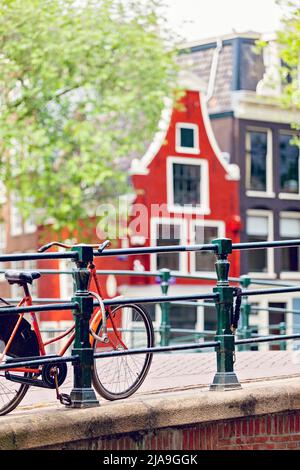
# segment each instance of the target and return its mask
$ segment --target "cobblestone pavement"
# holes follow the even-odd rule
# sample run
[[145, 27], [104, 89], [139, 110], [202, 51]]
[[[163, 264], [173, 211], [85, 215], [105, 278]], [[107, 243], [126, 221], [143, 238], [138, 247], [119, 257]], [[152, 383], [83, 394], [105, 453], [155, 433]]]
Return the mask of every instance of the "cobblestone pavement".
[[[216, 368], [216, 358], [215, 353], [193, 353], [177, 354], [158, 354], [154, 356], [153, 362], [149, 373], [143, 385], [135, 395], [152, 394], [191, 388], [206, 388], [212, 382]], [[271, 351], [261, 352], [253, 351], [251, 352], [240, 352], [236, 354], [236, 361], [235, 370], [241, 383], [296, 376], [300, 374], [300, 351]], [[55, 390], [43, 390], [32, 387], [20, 405], [19, 410], [21, 411], [22, 407], [45, 406], [55, 402]], [[67, 380], [61, 390], [66, 393], [70, 392], [72, 385], [72, 373], [70, 372]]]

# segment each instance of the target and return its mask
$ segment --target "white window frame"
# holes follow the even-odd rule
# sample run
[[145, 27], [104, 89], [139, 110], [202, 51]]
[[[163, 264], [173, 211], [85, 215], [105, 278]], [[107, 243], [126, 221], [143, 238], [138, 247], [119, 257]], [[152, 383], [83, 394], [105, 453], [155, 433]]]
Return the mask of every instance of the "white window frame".
[[[151, 232], [150, 242], [152, 247], [157, 245], [158, 225], [162, 224], [165, 225], [179, 225], [180, 229], [180, 245], [187, 245], [187, 232], [188, 234], [187, 225], [187, 221], [181, 218], [153, 217], [150, 222]], [[179, 252], [179, 271], [173, 271], [175, 274], [186, 273], [188, 272], [188, 262], [187, 252]], [[157, 254], [153, 253], [150, 257], [150, 261], [151, 271], [157, 271]]]
[[0, 222], [0, 251], [3, 252], [6, 250], [7, 239], [6, 238], [6, 226], [4, 222]]
[[[268, 217], [268, 236], [267, 241], [274, 241], [274, 216], [273, 211], [253, 209], [248, 209], [245, 217], [257, 216]], [[276, 274], [274, 268], [274, 250], [270, 248], [267, 248], [267, 267], [268, 271], [266, 273], [258, 272], [249, 272], [249, 276], [259, 278], [263, 278], [276, 279]], [[249, 233], [246, 232], [247, 238]]]
[[[198, 226], [203, 227], [218, 227], [218, 238], [224, 238], [226, 233], [226, 227], [224, 221], [209, 220], [192, 220], [190, 223], [191, 244], [196, 244], [196, 232], [195, 228]], [[215, 273], [215, 270], [209, 271], [196, 271], [196, 252], [190, 252], [190, 271], [192, 275], [201, 275], [205, 276], [211, 273]]]
[[23, 221], [22, 216], [19, 210], [16, 205], [17, 199], [13, 194], [10, 201], [10, 232], [11, 236], [18, 236], [22, 234], [23, 232]]
[[[60, 273], [59, 278], [60, 298], [69, 301], [72, 296], [74, 295], [73, 282], [73, 278], [72, 274], [61, 274]], [[61, 259], [60, 261], [59, 259], [59, 270], [62, 271], [67, 271], [71, 270], [71, 266], [69, 264], [69, 260], [65, 259]], [[63, 250], [58, 250], [61, 251]]]
[[35, 216], [31, 215], [24, 221], [24, 233], [28, 234], [32, 234], [36, 232], [37, 227], [34, 221], [34, 217]]
[[[278, 199], [289, 200], [300, 200], [300, 149], [298, 149], [298, 193], [289, 193], [279, 192], [278, 197], [280, 198]], [[298, 135], [293, 132], [289, 131], [280, 130], [278, 134], [279, 136], [282, 135], [290, 135], [292, 139], [292, 137], [298, 137], [296, 136]], [[278, 160], [279, 158], [278, 164], [280, 167], [280, 153], [278, 149]], [[279, 145], [279, 141], [278, 139], [278, 143]], [[280, 177], [280, 173], [279, 171], [279, 175]]]
[[275, 198], [274, 186], [273, 175], [273, 133], [270, 128], [256, 127], [246, 127], [245, 146], [245, 171], [246, 189], [248, 186], [249, 178], [251, 178], [251, 168], [249, 168], [249, 162], [247, 157], [248, 151], [250, 147], [250, 138], [249, 133], [254, 132], [263, 132], [267, 133], [267, 144], [266, 167], [266, 191], [245, 190], [248, 197], [254, 197]]
[[[197, 124], [194, 124], [182, 122], [177, 122], [176, 124], [175, 137], [175, 148], [177, 153], [200, 154], [199, 132], [199, 128]], [[191, 147], [185, 147], [181, 146], [181, 129], [190, 129], [194, 131], [194, 145], [191, 149]]]
[[[190, 214], [209, 215], [211, 211], [209, 205], [210, 204], [209, 197], [209, 170], [208, 161], [204, 159], [184, 157], [179, 157], [169, 156], [166, 163], [167, 167], [167, 201], [168, 211], [172, 213]], [[198, 207], [193, 207], [190, 205], [180, 206], [174, 204], [173, 170], [173, 164], [196, 165], [201, 167], [200, 199], [201, 203]]]
[[[300, 279], [300, 272], [286, 271], [282, 271], [280, 274], [280, 278], [283, 279], [288, 279], [293, 280]], [[279, 221], [281, 218], [300, 219], [300, 211], [299, 213], [290, 211], [281, 211], [279, 215]], [[280, 237], [281, 239], [281, 234]]]

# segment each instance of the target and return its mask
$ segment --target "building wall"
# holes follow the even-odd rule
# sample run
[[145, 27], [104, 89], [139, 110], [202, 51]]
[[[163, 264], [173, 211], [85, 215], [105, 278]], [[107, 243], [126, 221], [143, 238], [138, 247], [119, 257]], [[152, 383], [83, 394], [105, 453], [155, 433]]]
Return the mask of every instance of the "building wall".
[[[191, 158], [207, 161], [209, 176], [207, 181], [203, 180], [200, 184], [208, 184], [210, 213], [202, 214], [193, 213], [184, 216], [183, 220], [189, 228], [192, 220], [205, 220], [209, 225], [209, 221], [223, 221], [226, 227], [225, 236], [237, 242], [239, 237], [235, 227], [235, 221], [239, 216], [239, 210], [238, 181], [229, 180], [226, 169], [220, 162], [211, 145], [204, 123], [198, 92], [188, 91], [181, 101], [180, 106], [174, 108], [164, 143], [147, 167], [148, 174], [134, 174], [132, 178], [133, 184], [137, 194], [136, 203], [145, 205], [149, 210], [152, 204], [168, 204], [167, 182], [167, 171], [168, 159], [173, 156], [182, 158], [182, 162], [187, 161]], [[175, 146], [176, 132], [176, 123], [182, 123], [197, 124], [199, 129], [200, 151], [196, 156], [177, 150]], [[231, 258], [231, 275], [239, 275], [239, 256], [236, 252]], [[178, 214], [167, 206], [162, 217], [171, 218], [177, 218]], [[187, 242], [191, 242], [191, 235], [188, 227]], [[150, 267], [144, 256], [143, 260], [146, 264], [146, 268]], [[145, 245], [151, 244], [149, 238]], [[188, 272], [191, 267], [188, 263]]]

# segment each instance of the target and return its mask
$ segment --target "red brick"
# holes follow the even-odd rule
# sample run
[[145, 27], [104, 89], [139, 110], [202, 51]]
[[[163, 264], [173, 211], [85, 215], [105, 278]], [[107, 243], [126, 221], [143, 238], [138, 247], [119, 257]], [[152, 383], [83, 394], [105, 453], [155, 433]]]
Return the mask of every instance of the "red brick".
[[248, 422], [248, 432], [249, 436], [253, 436], [254, 432], [254, 419], [252, 418], [250, 418]]
[[157, 436], [157, 450], [163, 450], [163, 436], [162, 432], [159, 432]]
[[220, 439], [224, 438], [224, 427], [223, 423], [218, 423], [218, 438]]
[[283, 434], [284, 424], [284, 417], [283, 415], [279, 415], [277, 418], [278, 422], [278, 434]]
[[157, 446], [156, 441], [156, 435], [152, 435], [150, 442], [150, 449], [152, 450], [156, 450]]
[[235, 423], [235, 434], [237, 437], [241, 436], [242, 432], [241, 427], [242, 427], [241, 425], [241, 421], [239, 420], [238, 419]]
[[195, 439], [195, 450], [200, 450], [200, 430], [198, 426], [195, 430], [194, 441]]
[[200, 427], [200, 448], [201, 450], [205, 450], [206, 448], [206, 441], [205, 428], [201, 427]]
[[290, 415], [284, 415], [283, 418], [283, 433], [285, 434], [289, 434], [290, 430]]
[[223, 432], [223, 436], [226, 438], [230, 436], [230, 426], [228, 422], [225, 422], [223, 426], [224, 426]]
[[289, 443], [287, 443], [286, 447], [289, 449], [294, 449], [298, 448], [298, 447], [297, 443], [291, 442]]
[[212, 450], [213, 446], [212, 448], [212, 432], [210, 424], [208, 427], [207, 425], [206, 432], [206, 449], [208, 450]]
[[296, 433], [300, 432], [300, 414], [297, 414], [295, 417], [295, 432], [298, 432]]
[[263, 416], [261, 417], [260, 426], [260, 434], [266, 434], [266, 421], [267, 417]]
[[295, 430], [295, 417], [294, 415], [290, 415], [289, 418], [289, 428], [288, 432], [293, 433]]
[[254, 427], [254, 431], [255, 435], [261, 434], [260, 433], [260, 424], [261, 418], [255, 418]]
[[242, 423], [242, 431], [243, 435], [248, 435], [248, 423], [246, 419], [244, 419]]
[[163, 449], [168, 449], [168, 433], [167, 431], [163, 431], [162, 434], [162, 443]]
[[276, 436], [270, 436], [269, 439], [270, 441], [275, 442], [285, 442], [289, 440], [289, 437], [285, 435], [280, 436], [278, 435]]

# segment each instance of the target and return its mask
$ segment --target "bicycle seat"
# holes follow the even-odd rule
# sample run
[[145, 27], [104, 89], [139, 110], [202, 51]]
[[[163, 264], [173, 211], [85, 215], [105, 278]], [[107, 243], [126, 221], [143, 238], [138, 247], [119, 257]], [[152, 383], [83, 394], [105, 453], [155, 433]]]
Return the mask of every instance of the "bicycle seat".
[[36, 271], [23, 271], [9, 270], [5, 272], [5, 277], [9, 284], [14, 284], [16, 283], [21, 285], [26, 283], [32, 284], [33, 281], [41, 277], [40, 273]]

